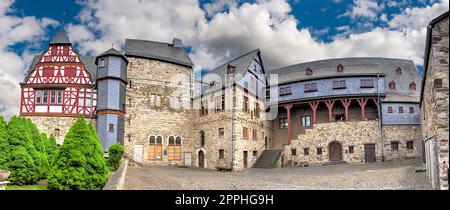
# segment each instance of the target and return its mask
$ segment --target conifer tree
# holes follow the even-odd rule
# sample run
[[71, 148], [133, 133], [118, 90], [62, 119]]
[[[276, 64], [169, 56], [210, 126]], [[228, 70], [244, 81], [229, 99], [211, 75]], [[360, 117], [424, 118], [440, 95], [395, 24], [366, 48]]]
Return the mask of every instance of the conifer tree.
[[49, 189], [69, 190], [77, 189], [82, 190], [101, 189], [107, 181], [108, 175], [108, 171], [104, 157], [102, 148], [95, 133], [95, 130], [91, 124], [86, 124], [85, 119], [79, 118], [72, 126], [66, 135], [62, 146], [56, 154], [53, 164], [48, 177], [48, 185]]
[[3, 117], [0, 116], [0, 169], [6, 169], [6, 164], [5, 166], [7, 159], [7, 155], [9, 154], [8, 147], [9, 147], [7, 137], [7, 130], [6, 123], [3, 118]]
[[33, 158], [35, 163], [38, 168], [39, 175], [39, 179], [47, 178], [46, 177], [48, 172], [50, 168], [45, 146], [46, 137], [45, 136], [45, 140], [36, 126], [30, 119], [24, 119], [28, 128], [28, 131], [32, 139], [33, 145], [35, 149], [35, 153], [30, 153]]
[[13, 116], [7, 126], [9, 154], [6, 162], [6, 168], [12, 172], [8, 180], [13, 184], [20, 185], [30, 184], [34, 183], [40, 179], [41, 177], [40, 171], [34, 160], [34, 157], [37, 157], [37, 152], [34, 147], [32, 137], [29, 130], [27, 121], [23, 117], [19, 117]]
[[55, 156], [57, 151], [57, 147], [56, 140], [53, 134], [51, 134], [49, 138], [46, 138], [46, 136], [43, 132], [42, 134], [44, 139], [45, 138], [46, 139], [45, 144], [46, 152], [48, 156], [49, 164], [52, 165], [54, 156]]

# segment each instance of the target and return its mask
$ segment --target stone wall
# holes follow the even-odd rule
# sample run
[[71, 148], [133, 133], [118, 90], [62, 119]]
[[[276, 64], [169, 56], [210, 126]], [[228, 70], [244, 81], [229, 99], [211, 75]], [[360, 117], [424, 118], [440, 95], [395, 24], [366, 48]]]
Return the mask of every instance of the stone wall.
[[[314, 128], [306, 131], [306, 133], [298, 135], [296, 139], [291, 140], [291, 144], [284, 147], [284, 158], [285, 162], [293, 161], [293, 164], [302, 162], [317, 163], [324, 163], [329, 161], [329, 144], [332, 142], [337, 142], [341, 144], [343, 153], [342, 160], [350, 163], [355, 162], [364, 162], [364, 144], [374, 143], [376, 150], [376, 157], [377, 161], [381, 160], [381, 150], [379, 126], [378, 121], [360, 121], [358, 122], [342, 122], [320, 123], [315, 124]], [[354, 150], [353, 154], [349, 154], [349, 146], [353, 146]], [[309, 147], [309, 155], [304, 155], [304, 149]], [[317, 148], [322, 148], [322, 154], [318, 156]], [[292, 156], [292, 149], [296, 149], [296, 155]]]
[[[191, 68], [166, 62], [148, 59], [129, 57], [129, 63], [127, 71], [128, 79], [128, 84], [126, 92], [125, 138], [124, 143], [128, 156], [133, 159], [135, 158], [135, 145], [143, 145], [143, 150], [141, 155], [143, 164], [162, 165], [167, 165], [174, 164], [183, 165], [185, 153], [189, 153], [194, 154], [195, 139], [197, 138], [197, 132], [192, 123], [195, 114], [191, 107], [191, 94], [190, 90], [191, 86], [190, 80], [191, 72]], [[159, 161], [148, 161], [149, 138], [153, 135], [163, 137], [163, 158]], [[182, 141], [182, 156], [180, 161], [169, 161], [167, 154], [169, 136], [181, 137]], [[162, 98], [162, 108], [154, 108], [150, 106], [150, 94], [161, 94]], [[170, 96], [180, 97], [182, 108], [179, 110], [174, 110], [169, 106]]]
[[[55, 137], [57, 144], [60, 145], [63, 143], [65, 135], [66, 135], [72, 125], [76, 120], [78, 118], [66, 117], [49, 117], [33, 116], [29, 116], [25, 118], [30, 118], [40, 131], [46, 133], [48, 137], [52, 133]], [[96, 119], [90, 120], [92, 119], [86, 119], [87, 122], [92, 122], [95, 127], [96, 123]], [[59, 136], [55, 135], [55, 129], [59, 129]]]
[[[422, 119], [422, 134], [425, 141], [432, 141], [427, 148], [427, 169], [436, 170], [435, 176], [431, 176], [431, 180], [434, 188], [441, 189], [448, 189], [448, 174], [444, 167], [448, 168], [449, 154], [449, 66], [449, 16], [436, 23], [432, 29], [431, 44], [430, 52], [428, 63], [428, 69], [426, 74], [421, 107]], [[434, 159], [436, 157], [438, 165], [433, 165]]]
[[[413, 158], [421, 157], [422, 146], [421, 137], [421, 127], [418, 125], [383, 125], [384, 145], [384, 152], [385, 160], [389, 161], [390, 160], [395, 160]], [[392, 150], [391, 142], [398, 142], [398, 150]], [[407, 148], [407, 141], [412, 141], [414, 145], [412, 150]]]
[[[239, 88], [233, 88], [233, 96], [235, 96], [236, 106], [233, 111], [229, 109], [217, 111], [214, 110], [213, 101], [208, 101], [209, 106], [208, 114], [202, 116], [198, 116], [195, 122], [198, 132], [198, 137], [201, 130], [205, 132], [205, 147], [200, 147], [199, 140], [196, 139], [194, 159], [198, 167], [197, 153], [201, 150], [205, 153], [206, 164], [205, 167], [210, 168], [214, 168], [219, 165], [228, 167], [236, 171], [244, 170], [244, 152], [247, 151], [247, 167], [250, 168], [255, 160], [253, 153], [255, 150], [257, 155], [264, 149], [264, 135], [267, 135], [267, 130], [262, 119], [257, 117], [251, 113], [255, 108], [255, 102], [257, 101], [255, 97], [249, 96], [249, 112], [243, 112], [243, 101], [244, 91]], [[243, 139], [243, 127], [248, 128], [248, 139]], [[219, 150], [224, 149], [224, 159], [219, 159]], [[224, 128], [224, 137], [219, 136], [219, 128]], [[253, 130], [256, 130], [257, 137], [253, 139]], [[257, 100], [262, 108], [262, 100]], [[208, 95], [204, 97], [207, 101], [210, 97]], [[232, 99], [232, 96], [225, 100]], [[228, 105], [231, 107], [233, 102]]]

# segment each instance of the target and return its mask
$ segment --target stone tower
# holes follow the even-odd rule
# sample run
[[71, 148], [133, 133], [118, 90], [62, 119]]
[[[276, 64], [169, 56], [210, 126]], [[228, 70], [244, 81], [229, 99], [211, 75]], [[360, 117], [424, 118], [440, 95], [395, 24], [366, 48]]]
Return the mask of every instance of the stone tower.
[[125, 104], [127, 77], [127, 72], [126, 72], [128, 61], [125, 56], [113, 48], [112, 48], [96, 57], [95, 63], [97, 66], [97, 78], [96, 83], [98, 99], [97, 108], [97, 133], [104, 151], [108, 151], [110, 145], [119, 142], [123, 145], [124, 137], [124, 126]]

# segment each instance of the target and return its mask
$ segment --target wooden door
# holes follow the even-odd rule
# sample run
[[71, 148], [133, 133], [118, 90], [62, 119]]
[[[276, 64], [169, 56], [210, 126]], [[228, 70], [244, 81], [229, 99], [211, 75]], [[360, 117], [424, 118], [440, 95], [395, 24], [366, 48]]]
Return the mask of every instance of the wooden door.
[[248, 166], [248, 162], [247, 164], [248, 160], [248, 151], [243, 151], [243, 164], [244, 168], [247, 168]]
[[365, 144], [364, 146], [365, 162], [376, 162], [375, 148], [375, 144]]
[[329, 146], [329, 160], [332, 161], [342, 161], [342, 146], [337, 142], [331, 142]]
[[205, 159], [204, 154], [204, 152], [200, 150], [198, 154], [198, 166], [202, 168], [204, 168], [204, 157]]

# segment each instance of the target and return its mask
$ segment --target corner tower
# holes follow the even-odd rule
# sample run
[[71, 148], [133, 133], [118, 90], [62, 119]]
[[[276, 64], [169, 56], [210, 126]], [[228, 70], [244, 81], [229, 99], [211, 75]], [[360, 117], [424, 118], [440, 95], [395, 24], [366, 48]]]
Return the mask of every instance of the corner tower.
[[127, 58], [122, 54], [113, 48], [112, 48], [96, 57], [95, 63], [97, 66], [97, 89], [98, 93], [97, 116], [97, 134], [104, 151], [108, 150], [110, 145], [119, 142], [123, 145], [124, 137], [124, 126], [125, 104], [127, 77], [126, 71], [128, 62]]

